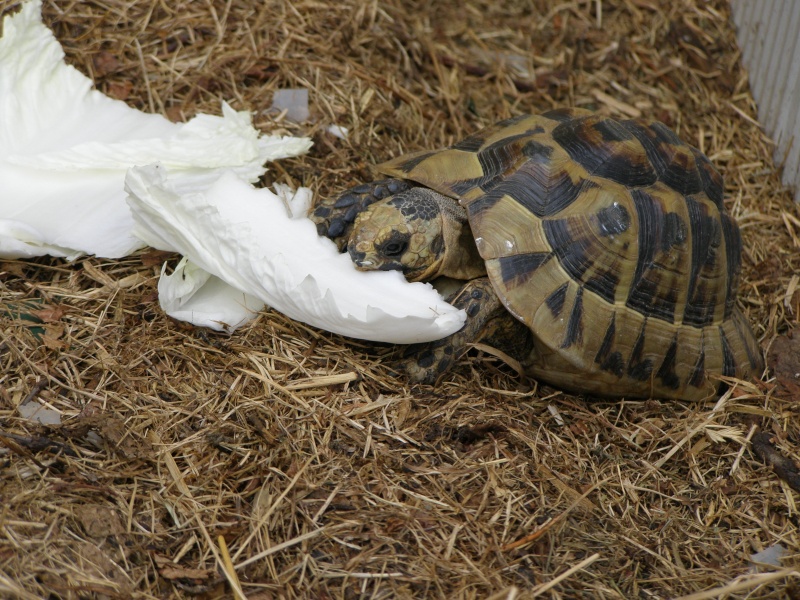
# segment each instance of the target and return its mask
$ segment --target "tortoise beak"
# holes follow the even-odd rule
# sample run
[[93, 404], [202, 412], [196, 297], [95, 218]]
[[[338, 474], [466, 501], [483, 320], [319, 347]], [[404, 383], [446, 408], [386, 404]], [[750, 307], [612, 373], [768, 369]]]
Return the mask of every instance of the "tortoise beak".
[[399, 261], [390, 261], [376, 260], [367, 258], [367, 253], [358, 250], [356, 244], [350, 243], [348, 246], [348, 252], [357, 269], [362, 270], [400, 271], [407, 275], [408, 268]]
[[350, 255], [352, 262], [360, 269], [368, 269], [373, 266], [373, 262], [366, 259], [366, 253], [357, 250], [354, 244], [350, 243], [352, 244], [348, 244], [348, 252]]

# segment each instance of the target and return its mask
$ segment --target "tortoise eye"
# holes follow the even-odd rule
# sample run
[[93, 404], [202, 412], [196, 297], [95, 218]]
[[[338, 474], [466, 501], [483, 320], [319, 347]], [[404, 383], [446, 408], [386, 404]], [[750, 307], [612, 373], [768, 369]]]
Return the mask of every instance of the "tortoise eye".
[[398, 257], [403, 254], [406, 250], [408, 246], [407, 242], [394, 241], [385, 245], [382, 249], [382, 254], [387, 257], [392, 258]]

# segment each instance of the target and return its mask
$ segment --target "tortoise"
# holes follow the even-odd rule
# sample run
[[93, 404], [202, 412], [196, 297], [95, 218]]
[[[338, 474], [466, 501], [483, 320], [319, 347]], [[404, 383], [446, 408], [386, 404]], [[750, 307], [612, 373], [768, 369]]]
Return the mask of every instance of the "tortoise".
[[698, 400], [720, 393], [727, 379], [760, 376], [764, 362], [751, 327], [735, 303], [741, 264], [741, 231], [723, 204], [723, 179], [707, 157], [659, 121], [619, 120], [571, 107], [504, 120], [444, 149], [407, 154], [376, 167], [387, 178], [361, 185], [317, 206], [310, 215], [320, 232], [346, 247], [358, 269], [401, 270], [409, 281], [428, 281], [444, 276], [464, 282], [450, 301], [467, 312], [466, 326], [445, 340], [412, 346], [402, 365], [415, 382], [435, 383], [477, 339], [492, 344], [521, 362], [528, 375], [571, 392], [604, 396]]

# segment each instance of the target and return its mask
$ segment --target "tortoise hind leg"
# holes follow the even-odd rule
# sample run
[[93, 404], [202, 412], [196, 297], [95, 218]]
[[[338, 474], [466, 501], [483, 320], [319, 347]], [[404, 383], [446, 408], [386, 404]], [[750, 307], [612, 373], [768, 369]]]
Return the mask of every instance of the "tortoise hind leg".
[[356, 216], [372, 204], [406, 190], [412, 186], [409, 182], [397, 179], [384, 179], [358, 185], [345, 191], [340, 196], [321, 200], [310, 213], [309, 217], [317, 226], [318, 234], [334, 240], [341, 251], [346, 247]]
[[440, 376], [447, 372], [468, 349], [471, 344], [481, 340], [486, 341], [517, 358], [522, 359], [530, 349], [530, 331], [506, 311], [486, 276], [468, 281], [449, 302], [457, 308], [465, 310], [468, 317], [463, 328], [450, 336], [437, 341], [409, 346], [400, 365], [413, 381], [419, 383], [434, 384]]

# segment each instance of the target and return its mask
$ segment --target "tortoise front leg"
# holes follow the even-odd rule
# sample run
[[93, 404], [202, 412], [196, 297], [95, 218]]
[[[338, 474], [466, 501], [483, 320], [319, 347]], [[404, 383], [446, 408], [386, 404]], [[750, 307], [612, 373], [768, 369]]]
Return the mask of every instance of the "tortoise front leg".
[[386, 179], [358, 185], [346, 191], [338, 197], [331, 199], [323, 199], [309, 215], [310, 219], [316, 223], [318, 234], [334, 240], [341, 251], [346, 247], [356, 216], [372, 204], [406, 190], [412, 186], [409, 182], [397, 179]]
[[509, 313], [505, 309], [487, 278], [483, 277], [468, 281], [449, 302], [457, 308], [465, 310], [468, 317], [463, 328], [450, 336], [437, 341], [409, 346], [399, 366], [417, 383], [434, 384], [440, 376], [447, 372], [468, 349], [471, 344], [483, 339], [495, 338], [500, 331], [504, 332], [504, 337], [526, 336], [526, 339], [505, 339], [503, 344], [506, 348], [529, 347], [527, 340], [531, 333]]

